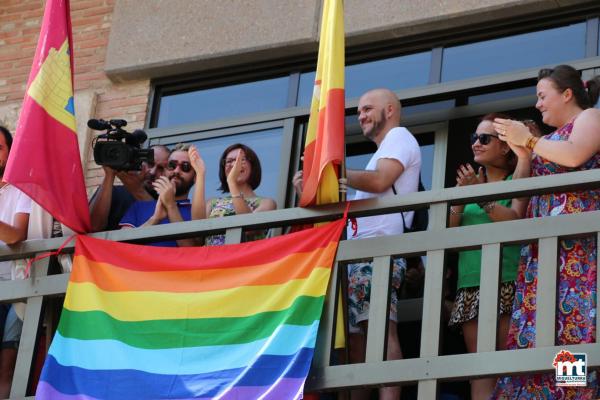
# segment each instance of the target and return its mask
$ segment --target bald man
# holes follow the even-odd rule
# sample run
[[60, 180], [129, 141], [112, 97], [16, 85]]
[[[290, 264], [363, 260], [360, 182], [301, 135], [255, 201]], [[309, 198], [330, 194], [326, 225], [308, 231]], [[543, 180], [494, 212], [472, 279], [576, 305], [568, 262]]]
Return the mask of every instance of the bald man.
[[[400, 127], [401, 105], [396, 95], [388, 89], [375, 89], [366, 93], [360, 98], [358, 106], [358, 118], [363, 134], [377, 145], [377, 149], [364, 170], [347, 170], [347, 185], [357, 190], [353, 200], [404, 194], [418, 191], [421, 162], [420, 148], [414, 136], [405, 127]], [[372, 261], [348, 264], [349, 286], [348, 300], [350, 327], [350, 362], [364, 362], [372, 271]], [[404, 225], [401, 213], [369, 217], [357, 218], [357, 233], [350, 228], [348, 232], [348, 239], [360, 239], [381, 236], [402, 234]], [[402, 359], [402, 354], [397, 333], [397, 292], [402, 282], [406, 269], [406, 260], [402, 258], [393, 259], [392, 290], [390, 304], [387, 353], [387, 360]], [[398, 400], [400, 396], [400, 387], [380, 388], [380, 399]], [[365, 391], [354, 391], [351, 399], [368, 398], [369, 393]], [[414, 212], [405, 212], [404, 219], [406, 226], [411, 226]]]

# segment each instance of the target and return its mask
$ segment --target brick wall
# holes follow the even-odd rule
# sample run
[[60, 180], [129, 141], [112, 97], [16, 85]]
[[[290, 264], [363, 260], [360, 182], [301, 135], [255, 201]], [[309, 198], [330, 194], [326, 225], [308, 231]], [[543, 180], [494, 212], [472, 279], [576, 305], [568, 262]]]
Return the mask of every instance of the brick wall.
[[[104, 119], [121, 118], [129, 121], [128, 128], [135, 129], [143, 127], [147, 109], [150, 85], [148, 80], [139, 81], [113, 82], [108, 79], [104, 71], [105, 60], [115, 0], [71, 0], [71, 19], [73, 28], [76, 112], [78, 119], [78, 131], [89, 194], [102, 180], [102, 170], [96, 166], [91, 156], [90, 136], [94, 134], [86, 128], [87, 119], [91, 117]], [[41, 0], [2, 0], [0, 8], [0, 123], [14, 131], [16, 126], [41, 26], [45, 2]]]

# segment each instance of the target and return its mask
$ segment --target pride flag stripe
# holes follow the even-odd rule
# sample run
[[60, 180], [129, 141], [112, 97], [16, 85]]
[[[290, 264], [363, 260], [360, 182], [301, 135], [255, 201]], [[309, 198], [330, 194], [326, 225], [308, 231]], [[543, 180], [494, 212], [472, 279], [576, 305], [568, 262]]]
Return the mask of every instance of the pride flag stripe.
[[[109, 370], [93, 371], [77, 367], [71, 367], [60, 365], [52, 355], [46, 361], [52, 365], [52, 374], [47, 376], [46, 382], [64, 394], [80, 394], [103, 399], [124, 400], [152, 398], [165, 398], [174, 399], [198, 397], [212, 398], [231, 388], [249, 386], [262, 386], [267, 387], [277, 382], [279, 377], [297, 379], [305, 375], [304, 370], [308, 370], [312, 356], [312, 350], [307, 349], [292, 356], [260, 356], [251, 370], [242, 368], [223, 371], [216, 373], [187, 375], [183, 374], [172, 375], [154, 374], [136, 370]], [[288, 368], [291, 360], [295, 361], [293, 369]], [[73, 379], [64, 379], [65, 376]]]
[[[238, 268], [244, 266], [252, 266], [267, 265], [278, 261], [292, 254], [311, 252], [326, 247], [332, 242], [338, 244], [337, 224], [328, 224], [321, 227], [310, 235], [302, 235], [293, 242], [289, 243], [288, 234], [269, 239], [232, 245], [189, 248], [177, 248], [161, 249], [162, 256], [157, 256], [149, 246], [142, 246], [122, 243], [118, 246], [111, 246], [110, 251], [106, 251], [104, 240], [88, 237], [80, 246], [79, 254], [84, 256], [90, 260], [116, 265], [122, 268], [147, 272], [158, 271], [174, 271], [193, 270]], [[286, 253], [273, 250], [282, 246], [286, 248]], [[138, 262], [142, 257], [145, 261], [144, 266]], [[234, 245], [236, 250], [230, 250]], [[241, 258], [238, 254], [245, 254]]]
[[[243, 344], [160, 349], [142, 349], [127, 345], [115, 340], [95, 340], [91, 341], [67, 338], [57, 333], [54, 339], [59, 346], [57, 351], [53, 352], [53, 357], [62, 365], [79, 367], [91, 370], [118, 370], [137, 369], [144, 372], [167, 375], [175, 371], [181, 374], [196, 374], [209, 373], [227, 369], [242, 368], [256, 360], [256, 354], [287, 357], [291, 356], [299, 352], [304, 348], [315, 347], [317, 321], [312, 326], [292, 326], [284, 325], [280, 327], [278, 334], [274, 339], [267, 338]], [[206, 359], [211, 359], [212, 363], [206, 363]], [[112, 356], [106, 358], [107, 353]]]
[[262, 269], [271, 267], [274, 262], [263, 265], [224, 269], [205, 269], [181, 271], [157, 271], [151, 273], [128, 269], [106, 263], [88, 259], [84, 256], [77, 256], [75, 261], [80, 267], [73, 271], [71, 278], [71, 282], [93, 282], [100, 288], [106, 291], [134, 291], [138, 290], [151, 291], [180, 292], [202, 292], [233, 288], [243, 285], [252, 286], [281, 284], [293, 279], [303, 279], [308, 277], [314, 265], [323, 266], [335, 255], [336, 243], [329, 243], [326, 247], [317, 249], [310, 252], [292, 254], [277, 261], [280, 267], [274, 273], [265, 275]]
[[[220, 400], [235, 400], [261, 398], [264, 400], [271, 400], [292, 399], [299, 398], [300, 394], [299, 389], [302, 387], [303, 379], [295, 378], [283, 378], [268, 387], [262, 386], [234, 387], [227, 392], [220, 396]], [[66, 395], [58, 391], [45, 382], [41, 382], [37, 389], [38, 395], [55, 400], [99, 400], [95, 397], [76, 394], [77, 395]], [[193, 400], [206, 400], [211, 399], [214, 397], [194, 397]], [[187, 399], [177, 399], [180, 400], [189, 400]]]
[[[261, 312], [278, 311], [289, 308], [297, 296], [322, 296], [329, 278], [330, 269], [315, 268], [307, 280], [294, 280], [281, 285], [241, 287], [211, 292], [191, 293], [135, 292], [105, 292], [91, 283], [70, 283], [65, 300], [64, 307], [73, 311], [88, 311], [103, 310], [115, 318], [124, 321], [135, 321], [155, 319], [176, 319], [230, 317], [243, 317]], [[190, 303], [195, 305], [189, 308]]]
[[[329, 225], [279, 237], [273, 246], [271, 239], [240, 245], [221, 246], [210, 249], [211, 259], [207, 264], [198, 255], [208, 252], [197, 248], [168, 249], [117, 243], [84, 237], [77, 237], [74, 268], [68, 287], [60, 322], [42, 372], [36, 398], [67, 400], [124, 399], [185, 399], [189, 398], [250, 399], [296, 399], [300, 397], [314, 351], [318, 327], [338, 240], [345, 223], [342, 219]], [[253, 246], [258, 246], [263, 253], [263, 264], [248, 261], [247, 251], [260, 260]], [[220, 270], [213, 262], [221, 257], [231, 263]], [[172, 256], [176, 259], [176, 269], [170, 269]], [[298, 243], [311, 243], [313, 248]], [[117, 263], [120, 256], [125, 262]]]
[[[71, 338], [86, 340], [114, 339], [134, 347], [152, 349], [164, 349], [178, 347], [212, 346], [247, 343], [267, 337], [281, 324], [304, 326], [311, 325], [322, 308], [324, 297], [298, 297], [290, 308], [281, 311], [260, 313], [249, 317], [231, 318], [209, 318], [136, 321], [120, 321], [101, 311], [77, 312], [66, 309], [63, 310], [58, 330], [65, 337], [68, 331]], [[172, 341], [171, 334], [177, 335], [181, 340], [177, 342]]]

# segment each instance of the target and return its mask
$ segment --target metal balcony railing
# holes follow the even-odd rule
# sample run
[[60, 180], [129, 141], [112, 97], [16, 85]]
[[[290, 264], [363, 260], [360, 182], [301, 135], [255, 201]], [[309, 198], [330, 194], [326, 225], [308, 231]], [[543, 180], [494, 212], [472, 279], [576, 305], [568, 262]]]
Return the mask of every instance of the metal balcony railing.
[[[430, 222], [428, 231], [392, 236], [340, 242], [332, 277], [337, 277], [344, 263], [352, 260], [374, 258], [373, 287], [382, 289], [372, 293], [365, 364], [332, 365], [332, 347], [336, 305], [334, 296], [329, 295], [325, 304], [312, 371], [307, 382], [307, 390], [334, 391], [355, 387], [376, 387], [399, 384], [418, 384], [418, 400], [431, 400], [436, 398], [440, 381], [552, 370], [551, 359], [561, 349], [588, 353], [588, 368], [600, 366], [600, 346], [589, 344], [556, 347], [554, 342], [555, 330], [557, 246], [559, 237], [600, 234], [600, 211], [454, 228], [447, 228], [448, 206], [452, 204], [528, 196], [535, 194], [600, 188], [600, 169], [557, 175], [415, 193], [407, 195], [352, 202], [348, 216], [355, 217], [403, 211], [429, 206]], [[539, 242], [539, 256], [536, 349], [496, 352], [496, 317], [501, 249], [505, 244]], [[480, 299], [477, 353], [452, 355], [440, 355], [442, 299], [445, 256], [448, 252], [482, 247], [481, 291], [487, 294]], [[418, 358], [384, 362], [390, 256], [407, 256], [416, 254], [427, 255], [424, 293], [422, 301], [420, 354]], [[227, 243], [239, 242], [245, 229], [270, 228], [332, 220], [342, 217], [344, 204], [335, 204], [306, 209], [294, 208], [256, 214], [170, 224], [145, 228], [96, 233], [90, 236], [117, 241], [146, 242], [226, 232]], [[0, 302], [26, 301], [27, 306], [11, 394], [11, 398], [27, 397], [38, 328], [42, 317], [42, 307], [44, 299], [65, 294], [69, 273], [48, 275], [48, 258], [35, 263], [30, 279], [22, 281], [0, 282]], [[0, 246], [0, 260], [18, 259], [57, 249], [63, 244], [65, 237], [43, 240], [31, 240], [12, 247]], [[329, 293], [336, 293], [340, 284], [339, 279], [331, 279]], [[64, 249], [65, 253], [74, 250], [71, 242]], [[599, 318], [596, 329], [600, 331]]]

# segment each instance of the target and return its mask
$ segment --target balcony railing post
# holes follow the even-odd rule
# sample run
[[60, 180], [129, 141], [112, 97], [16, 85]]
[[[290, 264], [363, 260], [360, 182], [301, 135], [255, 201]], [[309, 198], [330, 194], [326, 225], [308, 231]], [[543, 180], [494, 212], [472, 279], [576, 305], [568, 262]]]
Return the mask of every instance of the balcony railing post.
[[554, 346], [555, 342], [556, 328], [555, 324], [557, 279], [557, 254], [558, 242], [557, 237], [541, 238], [539, 244], [537, 276], [536, 307], [536, 334], [535, 343], [536, 347], [541, 347]]
[[230, 228], [226, 230], [225, 240], [225, 244], [233, 244], [240, 243], [242, 239], [242, 228]]
[[[20, 398], [26, 395], [33, 358], [36, 347], [36, 342], [38, 330], [40, 322], [43, 302], [43, 296], [28, 297], [27, 300], [21, 335], [14, 372], [10, 395], [11, 398]], [[34, 263], [31, 272], [31, 276], [28, 280], [34, 286], [38, 279], [47, 276], [50, 258], [46, 257]]]
[[[441, 314], [444, 272], [444, 268], [445, 250], [433, 250], [427, 252], [427, 265], [425, 271], [425, 281], [422, 322], [421, 336], [420, 357], [435, 357], [439, 355], [441, 324]], [[418, 389], [418, 400], [435, 400], [437, 396], [437, 380], [424, 380], [419, 382]]]
[[389, 310], [390, 277], [391, 265], [389, 256], [383, 256], [373, 258], [373, 269], [368, 326], [368, 331], [366, 353], [365, 359], [367, 363], [383, 361], [385, 352], [385, 345], [387, 337], [387, 325]]
[[481, 259], [481, 271], [478, 321], [477, 352], [484, 352], [494, 351], [496, 348], [498, 303], [498, 295], [500, 272], [500, 264], [501, 248], [499, 243], [482, 246]]

